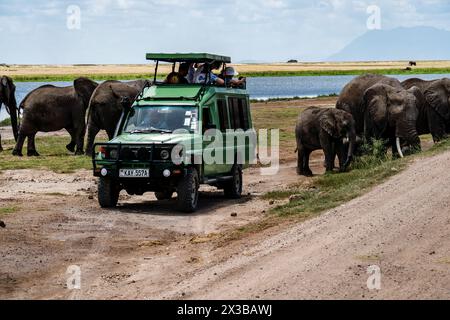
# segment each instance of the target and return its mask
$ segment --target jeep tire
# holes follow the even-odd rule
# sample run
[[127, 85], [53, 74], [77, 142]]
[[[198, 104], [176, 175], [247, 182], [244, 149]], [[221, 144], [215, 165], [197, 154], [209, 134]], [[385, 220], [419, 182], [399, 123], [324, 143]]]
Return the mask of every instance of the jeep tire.
[[242, 195], [243, 185], [243, 179], [242, 170], [241, 166], [238, 165], [234, 165], [231, 172], [232, 179], [231, 179], [224, 184], [224, 192], [226, 197], [232, 199], [240, 199]]
[[198, 203], [199, 193], [199, 178], [197, 170], [194, 168], [188, 168], [185, 176], [179, 183], [177, 189], [177, 209], [181, 212], [188, 213], [192, 213], [196, 211]]
[[118, 202], [120, 190], [117, 183], [113, 180], [109, 178], [101, 177], [98, 186], [98, 199], [99, 203], [102, 208], [112, 208], [116, 207]]

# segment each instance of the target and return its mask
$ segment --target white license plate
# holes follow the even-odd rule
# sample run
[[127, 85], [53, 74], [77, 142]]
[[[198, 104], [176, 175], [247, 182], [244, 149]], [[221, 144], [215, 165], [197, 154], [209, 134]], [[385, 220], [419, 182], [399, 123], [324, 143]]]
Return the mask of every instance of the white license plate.
[[149, 178], [150, 176], [150, 170], [148, 169], [121, 169], [119, 173], [119, 177], [122, 178]]

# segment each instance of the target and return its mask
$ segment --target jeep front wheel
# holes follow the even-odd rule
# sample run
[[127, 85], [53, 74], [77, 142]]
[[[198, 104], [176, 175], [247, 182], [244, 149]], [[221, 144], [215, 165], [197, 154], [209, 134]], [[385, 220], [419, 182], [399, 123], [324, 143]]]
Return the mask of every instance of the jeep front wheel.
[[98, 186], [98, 199], [99, 203], [102, 208], [113, 208], [117, 206], [120, 191], [118, 186], [116, 182], [111, 179], [107, 178], [101, 177]]
[[194, 168], [188, 168], [185, 176], [179, 183], [177, 189], [178, 198], [177, 199], [177, 207], [179, 211], [186, 213], [193, 213], [197, 209], [199, 194], [199, 178], [197, 170]]
[[240, 166], [236, 165], [232, 168], [231, 174], [232, 178], [228, 181], [226, 183], [224, 186], [224, 192], [226, 197], [232, 199], [240, 199], [241, 197], [243, 188], [242, 169]]

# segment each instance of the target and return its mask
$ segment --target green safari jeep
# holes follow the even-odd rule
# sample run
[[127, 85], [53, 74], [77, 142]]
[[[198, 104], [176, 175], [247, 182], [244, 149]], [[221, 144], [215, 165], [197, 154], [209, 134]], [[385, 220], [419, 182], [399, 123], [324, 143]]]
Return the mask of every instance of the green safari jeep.
[[[229, 81], [222, 86], [216, 85], [211, 79], [216, 76], [210, 71], [219, 65], [226, 71], [226, 64], [232, 62], [229, 57], [207, 54], [147, 54], [147, 59], [156, 61], [155, 80], [141, 92], [134, 102], [123, 101], [124, 110], [113, 140], [104, 144], [95, 144], [93, 156], [94, 176], [99, 177], [98, 198], [101, 207], [108, 208], [117, 206], [120, 190], [125, 190], [130, 195], [142, 195], [147, 192], [154, 192], [157, 200], [166, 200], [177, 194], [176, 204], [179, 211], [187, 213], [193, 212], [197, 209], [199, 196], [199, 185], [206, 184], [224, 190], [225, 196], [236, 199], [241, 197], [243, 180], [242, 171], [256, 160], [256, 134], [253, 128], [248, 94], [245, 83], [235, 88]], [[161, 63], [172, 65], [172, 75], [178, 76], [178, 83], [157, 80], [158, 68]], [[181, 67], [185, 70], [188, 65], [191, 77], [203, 71], [203, 81], [194, 83], [188, 80], [189, 75], [181, 74]]]

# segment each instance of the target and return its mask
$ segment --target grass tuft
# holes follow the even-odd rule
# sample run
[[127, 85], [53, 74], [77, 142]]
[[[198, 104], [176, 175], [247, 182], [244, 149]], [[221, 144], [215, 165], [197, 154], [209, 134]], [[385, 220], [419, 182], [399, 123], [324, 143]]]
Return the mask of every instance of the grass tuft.
[[11, 154], [15, 144], [15, 140], [8, 140], [4, 141], [4, 151], [0, 155], [0, 171], [5, 170], [35, 169], [50, 170], [59, 173], [72, 173], [81, 169], [92, 169], [92, 161], [90, 157], [84, 156], [73, 156], [65, 147], [69, 142], [71, 137], [38, 137], [36, 140], [36, 146], [41, 156], [39, 157], [26, 157], [26, 145], [23, 150], [25, 157], [16, 157]]

